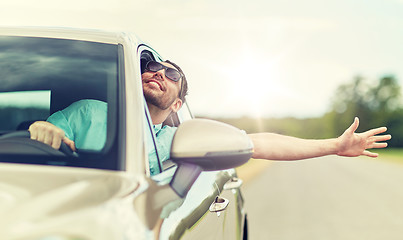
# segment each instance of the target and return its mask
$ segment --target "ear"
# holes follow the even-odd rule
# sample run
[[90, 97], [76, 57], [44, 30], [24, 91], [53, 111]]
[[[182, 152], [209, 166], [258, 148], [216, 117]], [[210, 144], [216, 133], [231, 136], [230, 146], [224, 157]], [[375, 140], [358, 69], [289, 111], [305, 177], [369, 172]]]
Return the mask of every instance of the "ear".
[[172, 104], [170, 108], [173, 111], [171, 112], [175, 112], [176, 113], [181, 107], [183, 103], [181, 99], [180, 98], [176, 98], [176, 99], [173, 104]]

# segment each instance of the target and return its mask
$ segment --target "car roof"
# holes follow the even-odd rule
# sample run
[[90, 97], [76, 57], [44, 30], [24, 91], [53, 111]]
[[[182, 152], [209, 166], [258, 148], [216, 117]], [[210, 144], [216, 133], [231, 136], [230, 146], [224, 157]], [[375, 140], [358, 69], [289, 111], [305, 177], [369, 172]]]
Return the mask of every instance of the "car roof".
[[14, 36], [35, 37], [58, 38], [64, 39], [79, 40], [96, 42], [116, 44], [124, 42], [128, 38], [137, 45], [143, 42], [134, 34], [129, 32], [107, 31], [92, 29], [67, 28], [61, 27], [0, 27], [0, 36]]

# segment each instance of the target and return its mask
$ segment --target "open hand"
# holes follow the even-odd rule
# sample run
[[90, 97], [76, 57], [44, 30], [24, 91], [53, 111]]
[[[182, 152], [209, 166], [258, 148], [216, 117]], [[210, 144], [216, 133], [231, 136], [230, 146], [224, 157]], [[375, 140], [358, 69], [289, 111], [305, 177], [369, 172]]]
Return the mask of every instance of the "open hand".
[[391, 135], [377, 135], [386, 132], [387, 128], [383, 127], [372, 129], [362, 133], [355, 133], [355, 132], [359, 125], [359, 120], [356, 116], [352, 125], [338, 138], [339, 144], [337, 155], [341, 156], [352, 157], [363, 155], [371, 157], [376, 157], [379, 155], [376, 153], [372, 153], [366, 149], [379, 148], [383, 148], [387, 147], [386, 141], [391, 139]]

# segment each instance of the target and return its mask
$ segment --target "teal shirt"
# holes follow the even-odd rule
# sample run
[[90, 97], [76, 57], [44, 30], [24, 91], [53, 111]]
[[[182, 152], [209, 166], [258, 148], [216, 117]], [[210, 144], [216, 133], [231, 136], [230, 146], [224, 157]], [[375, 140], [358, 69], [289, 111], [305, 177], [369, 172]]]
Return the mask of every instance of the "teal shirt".
[[[177, 128], [168, 126], [162, 126], [162, 124], [152, 126], [156, 137], [156, 142], [158, 153], [159, 158], [161, 163], [169, 159], [170, 155], [170, 151], [174, 134], [175, 134]], [[148, 138], [148, 154], [149, 158], [150, 170], [151, 175], [154, 175], [160, 172], [159, 170], [158, 161], [155, 150], [154, 145], [150, 138]]]
[[106, 140], [107, 112], [107, 103], [100, 101], [87, 99], [89, 100], [82, 100], [75, 102], [66, 108], [55, 113], [50, 116], [47, 121], [60, 128], [65, 132], [66, 137], [74, 141], [77, 149], [96, 150], [100, 150], [104, 147]]
[[[65, 136], [74, 141], [77, 149], [96, 150], [101, 150], [104, 146], [106, 141], [107, 117], [107, 103], [97, 100], [86, 99], [75, 102], [68, 107], [53, 114], [46, 120], [65, 131]], [[153, 126], [159, 158], [161, 163], [166, 160], [169, 159], [171, 146], [176, 129], [175, 127], [163, 126], [160, 124]], [[148, 150], [150, 170], [151, 175], [159, 174], [158, 160], [152, 139], [149, 136], [148, 140], [149, 152]]]

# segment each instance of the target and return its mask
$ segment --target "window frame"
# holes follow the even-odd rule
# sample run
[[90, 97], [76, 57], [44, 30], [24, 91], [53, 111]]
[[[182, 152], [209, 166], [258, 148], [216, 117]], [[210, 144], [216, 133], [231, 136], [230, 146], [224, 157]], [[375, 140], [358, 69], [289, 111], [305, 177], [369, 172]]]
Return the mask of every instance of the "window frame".
[[[144, 100], [144, 115], [145, 117], [144, 134], [145, 137], [144, 142], [146, 152], [144, 162], [145, 160], [146, 172], [147, 176], [151, 176], [150, 165], [150, 159], [148, 155], [148, 150], [152, 147], [155, 151], [159, 169], [159, 173], [163, 172], [162, 165], [159, 155], [157, 146], [156, 137], [153, 126], [150, 114], [148, 108], [145, 98]], [[144, 66], [141, 65], [147, 63], [144, 61], [151, 60], [157, 61], [155, 60], [157, 59], [161, 60], [161, 57], [151, 48], [145, 45], [141, 45], [138, 47], [140, 70], [140, 81], [142, 72], [143, 74]], [[148, 142], [146, 139], [148, 138], [147, 134], [151, 134], [152, 146], [148, 146]]]

